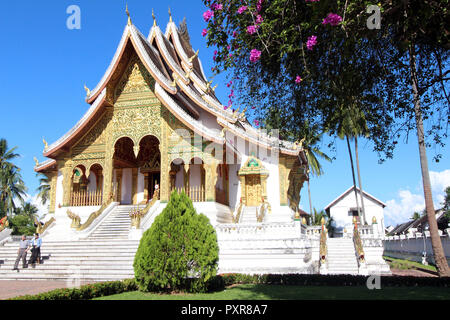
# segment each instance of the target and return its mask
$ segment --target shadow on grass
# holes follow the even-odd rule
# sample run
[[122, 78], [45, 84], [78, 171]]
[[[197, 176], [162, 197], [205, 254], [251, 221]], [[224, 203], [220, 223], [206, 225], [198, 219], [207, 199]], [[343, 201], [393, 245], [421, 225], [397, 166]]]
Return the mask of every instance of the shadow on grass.
[[370, 290], [364, 286], [341, 287], [335, 286], [300, 286], [278, 285], [255, 285], [247, 284], [235, 286], [219, 292], [203, 294], [178, 294], [174, 295], [145, 293], [139, 292], [132, 292], [101, 298], [111, 300], [450, 300], [450, 291], [448, 288], [438, 287], [382, 287], [378, 290]]

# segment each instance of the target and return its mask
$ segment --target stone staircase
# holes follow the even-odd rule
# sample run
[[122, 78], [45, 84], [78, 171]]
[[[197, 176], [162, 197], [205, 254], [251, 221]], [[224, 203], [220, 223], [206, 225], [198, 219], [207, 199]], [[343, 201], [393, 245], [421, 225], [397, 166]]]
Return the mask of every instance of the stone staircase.
[[258, 207], [250, 206], [244, 206], [243, 210], [242, 208], [240, 223], [245, 224], [256, 224], [257, 222], [256, 214]]
[[327, 246], [328, 274], [347, 274], [358, 275], [358, 265], [355, 253], [355, 250], [352, 238], [327, 238]]
[[[139, 245], [139, 241], [122, 239], [96, 240], [60, 241], [47, 241], [43, 240], [41, 255], [43, 259], [43, 264], [37, 264], [33, 269], [31, 265], [26, 269], [22, 269], [22, 261], [19, 262], [19, 272], [12, 270], [17, 256], [19, 242], [10, 242], [0, 247], [0, 280], [52, 280], [69, 281], [75, 284], [78, 280], [82, 282], [107, 281], [126, 279], [134, 277], [133, 263], [135, 254]], [[27, 260], [31, 257], [31, 251], [27, 256]]]
[[89, 239], [94, 240], [117, 239], [128, 239], [128, 235], [130, 231], [131, 225], [131, 218], [128, 216], [132, 209], [136, 207], [132, 205], [121, 205], [116, 207], [112, 213], [103, 221], [100, 224], [89, 236]]

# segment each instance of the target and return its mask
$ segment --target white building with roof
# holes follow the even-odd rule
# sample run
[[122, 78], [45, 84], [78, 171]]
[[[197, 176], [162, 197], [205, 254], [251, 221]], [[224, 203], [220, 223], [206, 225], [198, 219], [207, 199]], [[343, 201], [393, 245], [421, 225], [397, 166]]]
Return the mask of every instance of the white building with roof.
[[352, 232], [353, 228], [353, 217], [356, 217], [358, 221], [364, 224], [372, 225], [376, 222], [379, 233], [384, 235], [385, 226], [384, 223], [384, 209], [387, 205], [385, 203], [363, 190], [366, 221], [362, 221], [358, 215], [356, 198], [354, 190], [356, 188], [359, 206], [362, 214], [361, 203], [362, 203], [360, 189], [356, 187], [352, 186], [340, 195], [325, 207], [325, 210], [328, 216], [333, 219], [335, 228], [334, 236], [339, 237], [346, 233]]

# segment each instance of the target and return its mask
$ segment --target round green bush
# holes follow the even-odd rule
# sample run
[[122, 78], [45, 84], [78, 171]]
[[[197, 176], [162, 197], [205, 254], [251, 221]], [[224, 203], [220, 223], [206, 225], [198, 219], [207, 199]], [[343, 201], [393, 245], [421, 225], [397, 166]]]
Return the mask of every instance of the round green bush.
[[152, 291], [176, 291], [203, 292], [207, 290], [208, 280], [216, 275], [218, 262], [218, 246], [216, 232], [205, 215], [196, 213], [191, 201], [183, 191], [180, 195], [175, 190], [171, 195], [170, 200], [160, 215], [156, 217], [151, 227], [144, 233], [135, 257], [134, 264], [135, 277], [140, 290], [145, 292]]

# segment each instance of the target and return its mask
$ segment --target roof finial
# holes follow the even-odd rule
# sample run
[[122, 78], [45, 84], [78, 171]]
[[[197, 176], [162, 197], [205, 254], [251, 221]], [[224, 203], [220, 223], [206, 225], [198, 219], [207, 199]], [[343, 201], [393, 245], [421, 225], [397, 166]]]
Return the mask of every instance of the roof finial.
[[86, 91], [86, 95], [89, 97], [91, 94], [91, 92], [89, 88], [88, 89], [85, 83], [84, 88]]
[[36, 157], [33, 158], [37, 168], [39, 165], [39, 163]]
[[168, 11], [170, 22], [173, 22], [171, 13], [170, 6], [168, 7]]
[[44, 146], [44, 150], [45, 152], [48, 148], [48, 144], [44, 138], [41, 140], [43, 140]]
[[189, 58], [189, 63], [193, 63], [191, 62], [197, 57], [199, 53], [199, 49], [198, 49], [193, 56]]
[[126, 3], [126, 13], [128, 17], [128, 26], [131, 26], [132, 24], [131, 18], [130, 15], [128, 8], [128, 6]]
[[154, 21], [153, 26], [156, 26], [156, 20], [153, 8], [152, 9], [152, 17]]

